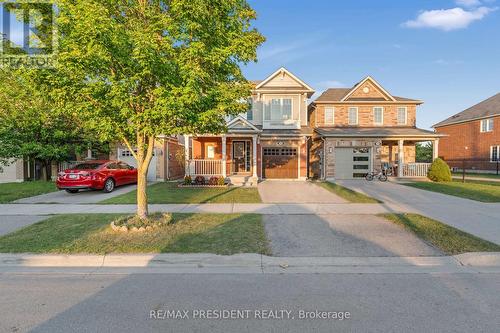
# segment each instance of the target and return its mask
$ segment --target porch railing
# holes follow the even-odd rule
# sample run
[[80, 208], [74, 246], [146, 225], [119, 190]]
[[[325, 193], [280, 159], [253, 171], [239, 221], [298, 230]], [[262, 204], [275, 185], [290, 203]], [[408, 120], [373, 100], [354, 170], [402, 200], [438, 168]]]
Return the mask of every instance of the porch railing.
[[190, 174], [193, 176], [201, 175], [202, 176], [217, 176], [222, 175], [223, 167], [222, 169], [223, 164], [223, 160], [203, 159], [196, 159], [192, 160], [189, 160], [189, 166]]
[[431, 163], [405, 163], [407, 164], [403, 164], [403, 177], [426, 177], [429, 169], [431, 165]]

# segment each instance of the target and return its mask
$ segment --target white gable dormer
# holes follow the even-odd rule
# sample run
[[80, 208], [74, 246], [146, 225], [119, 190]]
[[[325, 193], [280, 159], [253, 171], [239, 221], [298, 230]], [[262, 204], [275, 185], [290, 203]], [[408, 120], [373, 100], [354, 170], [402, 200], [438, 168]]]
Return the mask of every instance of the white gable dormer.
[[253, 110], [254, 124], [262, 125], [264, 129], [299, 129], [303, 126], [307, 126], [307, 110], [308, 100], [315, 91], [311, 87], [292, 73], [283, 67], [281, 67], [264, 80], [256, 85], [254, 92]]

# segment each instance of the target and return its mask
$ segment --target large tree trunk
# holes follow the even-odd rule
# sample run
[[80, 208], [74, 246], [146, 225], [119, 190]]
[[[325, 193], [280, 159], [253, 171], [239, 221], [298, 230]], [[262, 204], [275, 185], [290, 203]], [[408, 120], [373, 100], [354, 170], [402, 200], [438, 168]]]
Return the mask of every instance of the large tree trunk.
[[[154, 146], [154, 136], [146, 137], [138, 133], [137, 140], [137, 152], [134, 157], [136, 158], [138, 167], [137, 168], [138, 177], [137, 188], [137, 216], [142, 220], [146, 219], [148, 216], [147, 183], [147, 177], [149, 166], [153, 156]], [[127, 141], [127, 146], [133, 151], [132, 146], [131, 148]]]
[[141, 168], [139, 163], [138, 173], [137, 192], [137, 213], [138, 217], [142, 220], [146, 219], [148, 215], [148, 208], [147, 191], [146, 193], [147, 187], [147, 169]]

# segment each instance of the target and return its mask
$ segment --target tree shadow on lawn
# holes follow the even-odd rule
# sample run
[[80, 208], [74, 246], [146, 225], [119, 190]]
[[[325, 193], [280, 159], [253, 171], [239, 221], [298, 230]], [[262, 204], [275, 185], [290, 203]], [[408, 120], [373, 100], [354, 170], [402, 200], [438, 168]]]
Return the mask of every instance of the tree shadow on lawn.
[[250, 214], [197, 214], [175, 213], [171, 222], [166, 226], [142, 233], [136, 232], [121, 233], [113, 231], [109, 226], [110, 222], [125, 214], [108, 214], [64, 215], [53, 217], [8, 235], [0, 238], [0, 252], [9, 253], [62, 253], [67, 254], [88, 253], [97, 254], [120, 253], [211, 253], [227, 255], [238, 253], [255, 253], [270, 254], [269, 247], [260, 215]]

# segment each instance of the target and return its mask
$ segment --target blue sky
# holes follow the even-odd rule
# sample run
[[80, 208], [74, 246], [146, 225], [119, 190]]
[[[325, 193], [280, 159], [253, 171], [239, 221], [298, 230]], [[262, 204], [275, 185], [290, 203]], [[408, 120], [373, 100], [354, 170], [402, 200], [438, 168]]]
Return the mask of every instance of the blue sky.
[[284, 66], [320, 92], [329, 87], [350, 87], [368, 75], [372, 76], [393, 95], [420, 99], [426, 101], [418, 110], [417, 125], [424, 129], [495, 94], [500, 91], [500, 0], [414, 0], [355, 0], [349, 1], [327, 0], [248, 0], [259, 15], [255, 25], [268, 40], [259, 50], [259, 62], [246, 65], [244, 72], [249, 80], [263, 79], [280, 67]]

